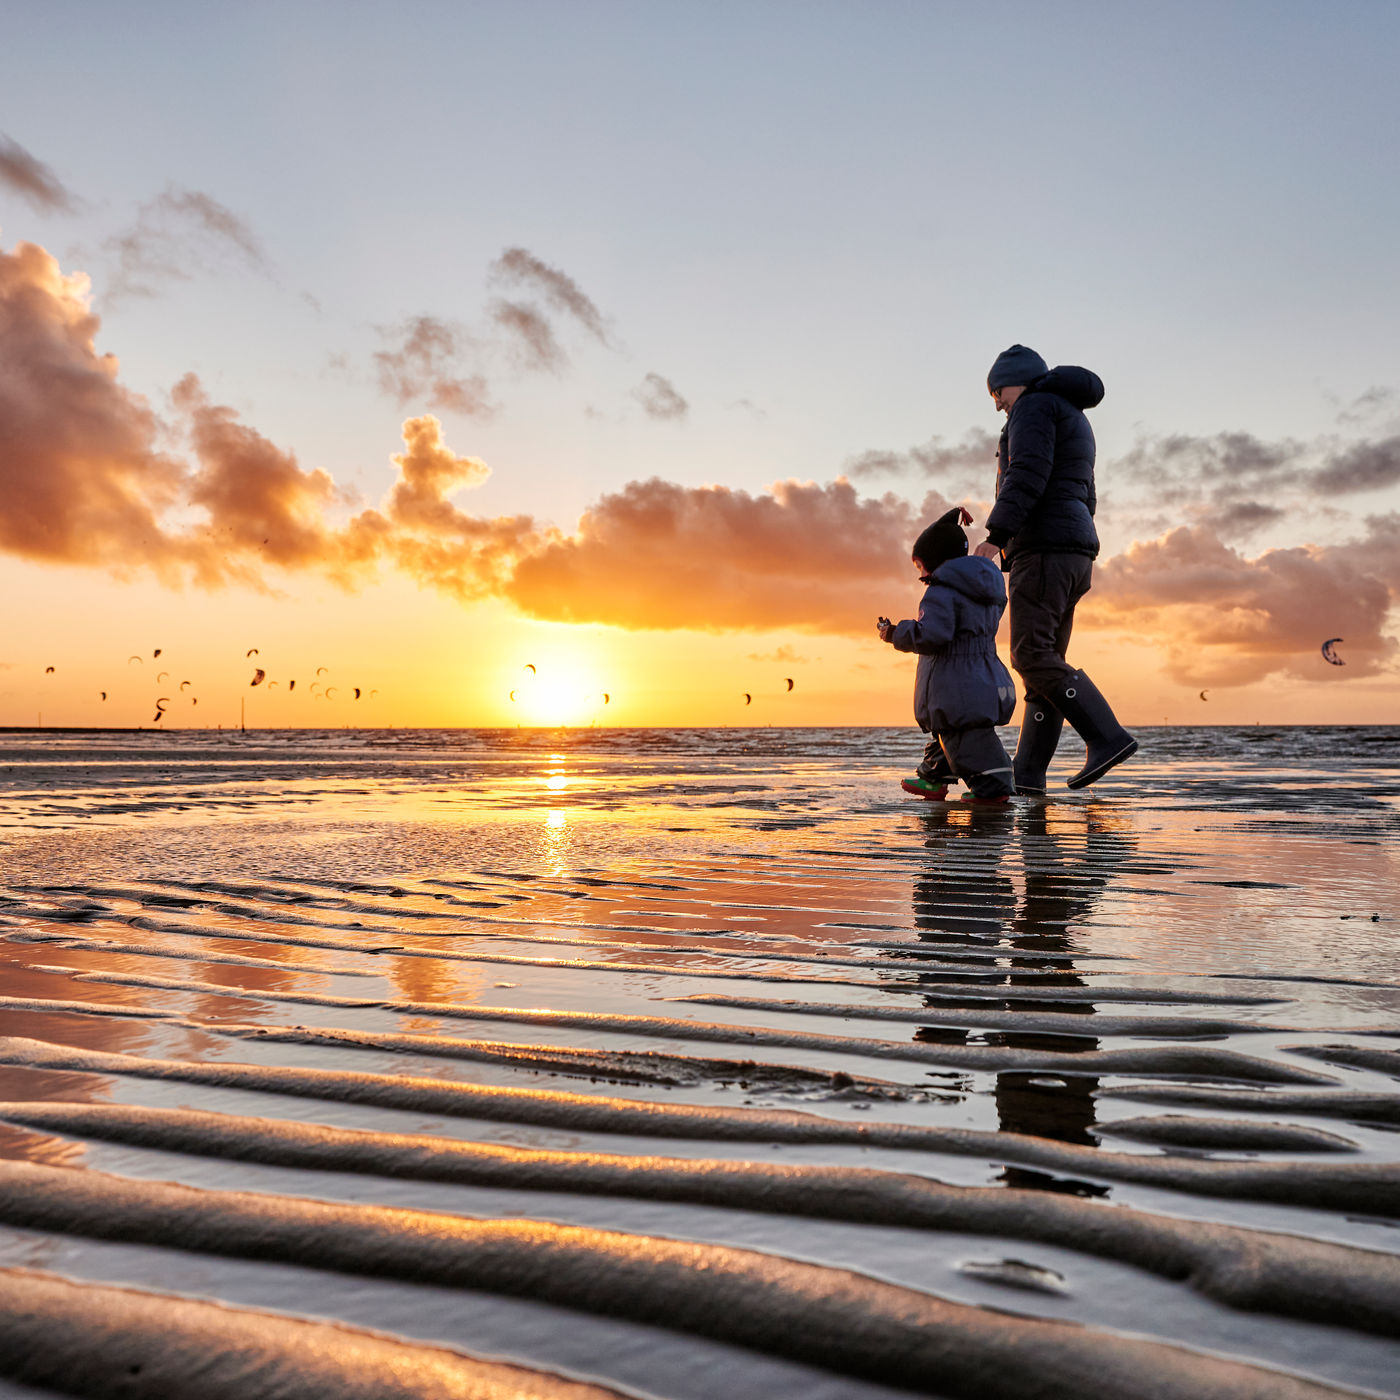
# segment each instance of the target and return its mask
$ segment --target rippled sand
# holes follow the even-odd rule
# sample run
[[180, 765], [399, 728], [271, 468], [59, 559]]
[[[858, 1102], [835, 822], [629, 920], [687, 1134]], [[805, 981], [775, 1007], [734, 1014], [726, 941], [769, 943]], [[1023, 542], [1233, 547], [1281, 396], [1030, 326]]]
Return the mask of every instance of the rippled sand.
[[918, 803], [895, 786], [918, 742], [908, 731], [0, 735], [0, 1371], [0, 1395], [396, 1396], [960, 1397], [1400, 1395], [1400, 730], [1147, 730], [1140, 760], [1095, 790], [998, 813]]

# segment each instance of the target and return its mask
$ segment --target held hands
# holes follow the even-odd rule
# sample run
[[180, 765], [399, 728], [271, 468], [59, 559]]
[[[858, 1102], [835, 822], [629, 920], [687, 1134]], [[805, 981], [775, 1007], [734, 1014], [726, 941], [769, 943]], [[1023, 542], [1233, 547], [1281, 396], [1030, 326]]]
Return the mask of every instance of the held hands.
[[973, 550], [974, 556], [996, 559], [1000, 557], [1002, 552], [1000, 548], [988, 540], [981, 543]]

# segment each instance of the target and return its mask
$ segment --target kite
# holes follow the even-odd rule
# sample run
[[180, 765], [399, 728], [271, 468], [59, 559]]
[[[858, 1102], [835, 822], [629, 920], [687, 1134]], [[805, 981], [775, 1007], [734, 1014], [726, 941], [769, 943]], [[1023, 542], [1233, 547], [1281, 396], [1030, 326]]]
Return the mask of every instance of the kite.
[[510, 701], [514, 702], [516, 700], [517, 692], [514, 690], [510, 690], [509, 697]]
[[537, 670], [534, 664], [527, 663], [521, 668], [529, 671], [533, 674], [537, 674]]
[[1333, 649], [1336, 644], [1345, 640], [1340, 637], [1335, 637], [1322, 642], [1321, 654], [1328, 663], [1339, 666], [1346, 665], [1345, 661], [1336, 654]]
[[289, 692], [294, 690], [296, 683], [295, 679], [288, 681], [288, 686]]
[[262, 668], [257, 668], [253, 678], [250, 682], [250, 687], [254, 687], [262, 683], [265, 678], [265, 672]]
[[1199, 694], [1199, 698], [1203, 701], [1207, 701], [1207, 695], [1205, 690], [1202, 690]]
[[750, 705], [752, 700], [752, 696], [748, 693], [744, 693], [744, 700], [746, 705]]
[[45, 670], [45, 674], [53, 674], [55, 671], [55, 667], [49, 665]]
[[354, 698], [358, 701], [361, 697], [361, 687], [354, 687]]
[[143, 658], [137, 655], [134, 655], [128, 658], [128, 664], [135, 662], [139, 664], [143, 664]]
[[317, 668], [316, 675], [319, 676], [327, 672], [328, 668], [323, 666]]
[[170, 673], [164, 671], [157, 674], [157, 682], [159, 683], [168, 678]]
[[245, 660], [259, 654], [259, 649], [255, 647], [248, 650], [245, 654]]
[[376, 689], [370, 691], [370, 698], [373, 699], [380, 692]]
[[791, 692], [794, 688], [794, 680], [791, 678], [785, 678], [787, 692]]
[[197, 705], [198, 701], [197, 697], [192, 697], [191, 700], [192, 705]]
[[158, 708], [153, 718], [153, 722], [160, 722], [163, 717], [164, 711]]
[[107, 693], [108, 692], [104, 691], [99, 692], [101, 700], [105, 702], [107, 698]]
[[312, 682], [309, 689], [311, 693], [315, 698], [319, 682]]
[[191, 686], [192, 682], [185, 680], [180, 683], [179, 688], [181, 692], [187, 687]]
[[268, 682], [268, 689], [270, 690], [277, 687], [278, 683], [276, 680]]
[[331, 687], [326, 690], [325, 697], [327, 700], [331, 699], [336, 690], [336, 687]]
[[162, 653], [162, 648], [158, 648], [153, 651], [153, 659], [158, 658]]
[[610, 694], [605, 692], [603, 695], [603, 703], [606, 705], [610, 703]]

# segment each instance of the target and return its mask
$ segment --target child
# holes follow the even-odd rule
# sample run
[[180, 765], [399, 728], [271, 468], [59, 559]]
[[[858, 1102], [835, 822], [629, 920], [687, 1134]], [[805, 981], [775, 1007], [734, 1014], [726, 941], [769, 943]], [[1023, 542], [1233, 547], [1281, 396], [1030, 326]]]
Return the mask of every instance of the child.
[[958, 506], [924, 530], [913, 545], [912, 562], [926, 588], [916, 619], [892, 624], [885, 617], [878, 620], [879, 635], [898, 650], [918, 653], [915, 689], [915, 717], [922, 731], [932, 734], [915, 777], [902, 780], [903, 790], [930, 800], [945, 800], [949, 782], [960, 777], [972, 791], [963, 801], [979, 805], [1004, 805], [1013, 791], [1012, 763], [993, 726], [1008, 723], [1015, 709], [1015, 689], [1010, 674], [995, 653], [995, 636], [1007, 600], [1001, 572], [990, 559], [968, 555], [968, 539], [960, 525], [972, 523], [972, 515]]

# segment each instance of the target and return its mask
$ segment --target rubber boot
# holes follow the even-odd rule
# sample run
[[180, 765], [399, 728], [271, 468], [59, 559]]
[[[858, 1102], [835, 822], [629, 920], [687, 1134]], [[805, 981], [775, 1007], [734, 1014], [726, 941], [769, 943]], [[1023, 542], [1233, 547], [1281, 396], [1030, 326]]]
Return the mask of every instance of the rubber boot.
[[1096, 781], [1117, 764], [1131, 756], [1138, 748], [1137, 740], [1120, 725], [1107, 701], [1082, 671], [1077, 671], [1057, 688], [1052, 697], [1054, 703], [1087, 744], [1086, 761], [1080, 771], [1066, 781], [1070, 789], [1082, 788]]
[[1014, 762], [1014, 782], [1017, 795], [1045, 796], [1047, 768], [1056, 751], [1064, 720], [1063, 714], [1042, 697], [1027, 695], [1025, 702]]
[[948, 782], [928, 778], [921, 774], [915, 776], [901, 780], [900, 786], [906, 793], [932, 801], [945, 801], [947, 797]]

